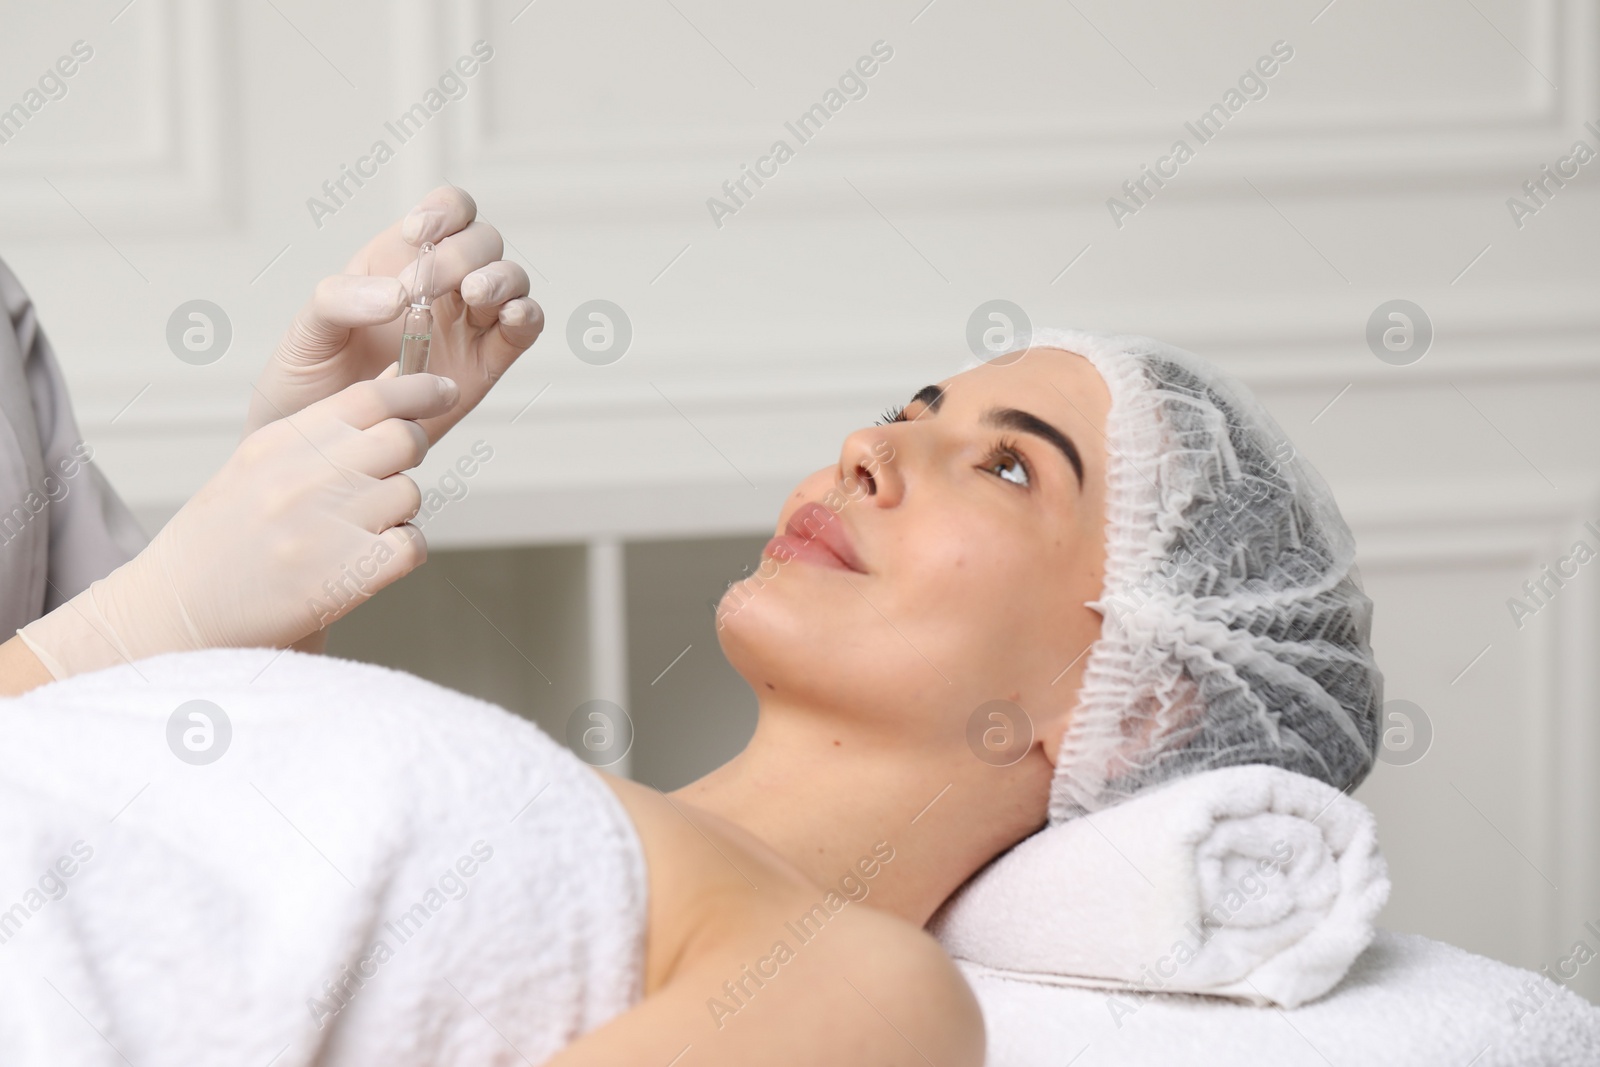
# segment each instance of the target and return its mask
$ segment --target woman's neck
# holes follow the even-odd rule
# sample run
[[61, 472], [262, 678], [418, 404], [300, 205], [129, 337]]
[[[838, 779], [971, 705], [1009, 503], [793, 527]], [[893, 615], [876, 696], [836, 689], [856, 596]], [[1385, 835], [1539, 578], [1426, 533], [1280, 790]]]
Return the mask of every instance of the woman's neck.
[[[981, 762], [962, 746], [937, 752], [915, 752], [889, 739], [856, 737], [838, 727], [841, 720], [790, 708], [763, 706], [755, 736], [740, 756], [673, 794], [676, 799], [723, 817], [751, 833], [821, 887], [837, 888], [847, 874], [867, 887], [867, 902], [923, 926], [947, 897], [985, 863], [1042, 825], [1051, 772], [1048, 762], [1036, 746], [1018, 765], [1000, 769]], [[893, 859], [880, 861], [891, 848]]]

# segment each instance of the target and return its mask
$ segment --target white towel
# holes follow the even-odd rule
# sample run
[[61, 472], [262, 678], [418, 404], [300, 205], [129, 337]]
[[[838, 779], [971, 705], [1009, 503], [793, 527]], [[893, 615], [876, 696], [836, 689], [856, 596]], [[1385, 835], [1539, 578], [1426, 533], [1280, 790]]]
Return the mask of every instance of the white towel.
[[1167, 992], [1196, 992], [1293, 1007], [1333, 988], [1373, 937], [1373, 921], [1387, 899], [1389, 884], [1369, 809], [1326, 784], [1282, 769], [1254, 765], [1219, 769], [1172, 782], [1096, 814], [1047, 828], [1024, 841], [973, 878], [935, 917], [930, 927], [952, 956], [999, 971], [1058, 983]]
[[1101, 991], [1044, 984], [1001, 975], [975, 964], [960, 963], [985, 1012], [989, 1067], [1231, 1067], [1252, 1063], [1280, 1067], [1362, 1067], [1400, 1063], [1412, 1067], [1588, 1067], [1600, 1064], [1600, 1009], [1545, 978], [1420, 936], [1382, 931], [1330, 994], [1294, 1010], [1257, 1007], [1214, 997]]
[[[384, 668], [273, 650], [228, 650], [158, 657], [58, 683], [0, 703], [0, 1064], [114, 1067], [228, 1063], [280, 1067], [360, 1063], [537, 1064], [641, 998], [647, 886], [642, 850], [627, 815], [595, 773], [528, 722], [487, 703]], [[204, 766], [184, 762], [168, 744], [169, 718], [189, 700], [212, 701], [229, 719], [232, 737], [220, 758]]]

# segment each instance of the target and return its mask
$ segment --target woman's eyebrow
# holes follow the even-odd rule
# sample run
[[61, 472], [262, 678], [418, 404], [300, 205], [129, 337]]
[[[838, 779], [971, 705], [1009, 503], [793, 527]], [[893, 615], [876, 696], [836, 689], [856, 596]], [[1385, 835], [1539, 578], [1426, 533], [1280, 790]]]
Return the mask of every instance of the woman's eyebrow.
[[[1029, 413], [1013, 408], [992, 408], [984, 413], [981, 422], [986, 425], [1002, 429], [1008, 429], [1037, 436], [1049, 442], [1061, 452], [1075, 472], [1080, 488], [1083, 486], [1084, 474], [1082, 460], [1072, 440], [1053, 425]], [[944, 389], [935, 383], [923, 387], [916, 392], [906, 406], [922, 401], [928, 409], [921, 414], [936, 413], [945, 397]]]
[[1056, 427], [1029, 413], [1013, 408], [991, 408], [982, 415], [981, 422], [992, 427], [1026, 433], [1042, 438], [1060, 450], [1074, 470], [1081, 489], [1084, 478], [1083, 464], [1074, 443]]
[[924, 403], [931, 412], [937, 412], [944, 398], [944, 389], [935, 383], [920, 388], [912, 397], [907, 406], [919, 402]]

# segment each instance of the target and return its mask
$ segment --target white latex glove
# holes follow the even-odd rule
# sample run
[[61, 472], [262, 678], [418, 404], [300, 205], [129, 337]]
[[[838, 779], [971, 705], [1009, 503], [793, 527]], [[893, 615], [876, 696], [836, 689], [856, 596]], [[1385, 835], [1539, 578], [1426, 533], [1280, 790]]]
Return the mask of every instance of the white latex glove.
[[249, 435], [220, 469], [135, 558], [54, 611], [17, 632], [56, 679], [162, 653], [216, 647], [285, 646], [327, 625], [426, 560], [426, 543], [420, 531], [407, 523], [420, 507], [419, 487], [403, 472], [419, 464], [429, 444], [418, 420], [450, 411], [460, 398], [455, 383], [431, 373], [396, 377], [393, 365], [375, 380], [361, 382]]
[[245, 434], [328, 396], [356, 381], [371, 379], [397, 358], [418, 248], [425, 240], [436, 243], [432, 336], [428, 371], [454, 379], [462, 392], [454, 409], [421, 422], [433, 444], [481, 401], [493, 384], [539, 336], [545, 322], [541, 307], [529, 297], [530, 279], [519, 265], [501, 258], [504, 243], [495, 228], [476, 218], [477, 206], [466, 192], [448, 184], [432, 191], [404, 218], [375, 237], [349, 261], [343, 274], [325, 278], [299, 313], [259, 377], [246, 418]]

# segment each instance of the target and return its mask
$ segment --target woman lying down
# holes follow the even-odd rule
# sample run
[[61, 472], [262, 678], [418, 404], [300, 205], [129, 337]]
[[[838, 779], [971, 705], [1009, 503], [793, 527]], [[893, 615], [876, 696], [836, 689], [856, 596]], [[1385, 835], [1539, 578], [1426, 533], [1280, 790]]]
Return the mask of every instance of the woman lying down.
[[[985, 1031], [974, 997], [923, 925], [968, 876], [1043, 826], [1093, 812], [1174, 778], [1229, 764], [1272, 764], [1351, 788], [1372, 765], [1381, 688], [1350, 536], [1322, 482], [1250, 396], [1193, 356], [1146, 339], [1050, 331], [1028, 349], [921, 388], [882, 422], [847, 435], [836, 458], [794, 488], [756, 572], [730, 588], [718, 611], [722, 651], [759, 697], [759, 724], [746, 750], [704, 778], [670, 794], [595, 771], [524, 719], [397, 671], [271, 648], [302, 642], [324, 622], [304, 610], [325, 579], [380, 539], [394, 548], [377, 586], [421, 563], [416, 488], [402, 472], [477, 399], [538, 330], [525, 282], [463, 195], [443, 191], [415, 223], [380, 236], [343, 277], [324, 283], [290, 339], [319, 353], [259, 387], [277, 410], [142, 554], [0, 648], [10, 692], [37, 687], [0, 708], [0, 1059], [9, 1064], [339, 1064], [956, 1065], [982, 1062]], [[394, 349], [393, 305], [381, 298], [418, 240], [441, 242], [434, 363], [458, 383], [441, 396], [429, 375], [369, 381]], [[993, 758], [997, 723], [1013, 754]]]

